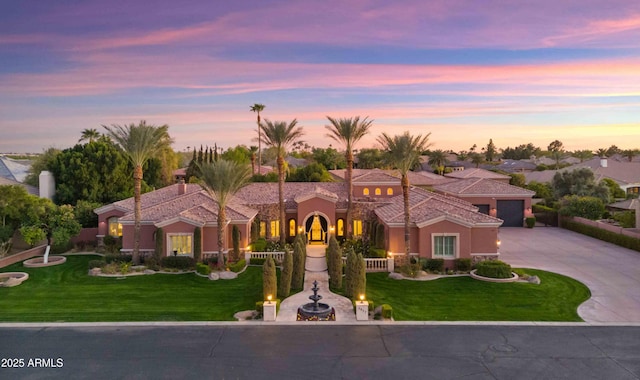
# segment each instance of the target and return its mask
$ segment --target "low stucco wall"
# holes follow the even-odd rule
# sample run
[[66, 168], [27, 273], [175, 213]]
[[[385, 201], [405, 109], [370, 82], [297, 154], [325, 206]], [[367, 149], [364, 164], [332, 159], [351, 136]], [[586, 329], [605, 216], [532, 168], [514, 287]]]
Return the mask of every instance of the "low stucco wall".
[[43, 256], [47, 245], [42, 245], [10, 256], [0, 259], [0, 268], [3, 268], [12, 264], [23, 261], [30, 258], [37, 256]]

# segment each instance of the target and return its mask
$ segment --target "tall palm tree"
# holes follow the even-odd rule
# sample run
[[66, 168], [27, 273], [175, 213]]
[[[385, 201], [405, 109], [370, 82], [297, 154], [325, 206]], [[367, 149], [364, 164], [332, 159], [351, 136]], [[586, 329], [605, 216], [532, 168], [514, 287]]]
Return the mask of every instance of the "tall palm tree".
[[350, 240], [352, 236], [352, 194], [353, 190], [352, 175], [354, 157], [353, 152], [354, 145], [358, 142], [368, 133], [373, 121], [365, 118], [361, 121], [359, 116], [352, 118], [344, 118], [336, 119], [326, 116], [331, 124], [324, 127], [330, 132], [326, 135], [345, 146], [346, 170], [346, 178], [348, 185], [347, 212], [346, 216], [347, 232], [347, 236]]
[[400, 135], [390, 136], [385, 133], [379, 136], [377, 140], [387, 152], [390, 161], [401, 174], [401, 182], [403, 194], [404, 211], [405, 252], [408, 256], [410, 249], [410, 234], [409, 223], [410, 219], [409, 200], [409, 181], [407, 173], [416, 163], [419, 159], [421, 153], [430, 145], [428, 141], [430, 134], [413, 136], [407, 131]]
[[261, 142], [262, 138], [261, 127], [261, 123], [260, 112], [264, 110], [266, 106], [262, 104], [257, 103], [252, 106], [250, 106], [250, 110], [257, 113], [257, 122], [258, 130], [257, 128], [258, 136], [258, 169], [259, 167], [258, 173], [261, 174], [262, 159], [261, 150]]
[[84, 129], [81, 133], [81, 137], [78, 141], [78, 142], [87, 141], [90, 143], [94, 142], [96, 140], [100, 137], [100, 133], [96, 130], [98, 129], [90, 128], [92, 129]]
[[284, 192], [285, 156], [287, 147], [300, 139], [303, 134], [302, 128], [297, 126], [297, 120], [295, 119], [288, 124], [284, 121], [280, 121], [272, 122], [266, 119], [260, 125], [261, 131], [265, 140], [265, 144], [275, 149], [277, 155], [278, 177], [279, 203], [279, 217], [280, 241], [283, 245], [285, 241], [285, 220], [284, 197]]
[[439, 175], [444, 175], [444, 167], [448, 161], [447, 157], [447, 153], [442, 150], [435, 150], [429, 153], [429, 163], [434, 169], [438, 170]]
[[250, 158], [251, 162], [252, 174], [256, 174], [256, 155], [258, 151], [258, 147], [254, 146], [250, 146], [249, 148]]
[[141, 225], [141, 185], [143, 177], [143, 166], [148, 160], [156, 155], [173, 142], [168, 133], [168, 125], [159, 126], [147, 125], [143, 119], [138, 125], [133, 124], [122, 126], [114, 124], [110, 126], [102, 126], [108, 131], [107, 135], [121, 148], [133, 164], [134, 168], [133, 174], [134, 184], [134, 245], [132, 259], [135, 264], [139, 264], [140, 233]]
[[204, 163], [199, 166], [201, 174], [199, 184], [218, 204], [217, 228], [218, 242], [218, 268], [223, 268], [224, 264], [224, 257], [223, 253], [226, 224], [226, 207], [231, 198], [243, 187], [248, 183], [251, 177], [249, 166], [233, 161], [222, 159], [216, 161]]

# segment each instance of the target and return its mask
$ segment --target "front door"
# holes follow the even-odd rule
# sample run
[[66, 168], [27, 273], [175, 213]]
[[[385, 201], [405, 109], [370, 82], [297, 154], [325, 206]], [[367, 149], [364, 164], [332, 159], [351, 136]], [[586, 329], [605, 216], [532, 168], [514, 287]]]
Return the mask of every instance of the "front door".
[[315, 215], [309, 218], [306, 223], [306, 226], [308, 234], [308, 239], [310, 243], [316, 242], [317, 243], [319, 242], [324, 243], [326, 239], [327, 233], [327, 223], [324, 217], [319, 215]]

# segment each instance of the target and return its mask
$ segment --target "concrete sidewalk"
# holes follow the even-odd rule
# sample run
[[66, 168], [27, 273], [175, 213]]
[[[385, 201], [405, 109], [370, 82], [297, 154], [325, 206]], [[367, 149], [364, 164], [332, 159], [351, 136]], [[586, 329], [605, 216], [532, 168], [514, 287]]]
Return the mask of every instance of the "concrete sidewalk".
[[307, 245], [307, 257], [305, 265], [306, 270], [303, 291], [287, 298], [281, 303], [279, 312], [276, 318], [276, 322], [289, 322], [296, 321], [298, 307], [306, 303], [312, 302], [309, 298], [312, 294], [313, 282], [317, 280], [319, 289], [318, 294], [323, 297], [320, 302], [328, 304], [335, 309], [336, 315], [336, 321], [343, 323], [346, 322], [355, 322], [355, 315], [351, 301], [347, 298], [329, 291], [329, 278], [327, 270], [326, 259], [325, 255], [326, 245]]

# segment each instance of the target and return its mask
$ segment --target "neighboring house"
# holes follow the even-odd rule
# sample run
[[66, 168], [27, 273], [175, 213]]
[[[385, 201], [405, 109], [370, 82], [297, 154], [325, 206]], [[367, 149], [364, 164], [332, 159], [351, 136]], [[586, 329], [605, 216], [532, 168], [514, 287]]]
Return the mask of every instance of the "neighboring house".
[[5, 185], [15, 185], [20, 186], [26, 189], [28, 193], [32, 195], [39, 196], [39, 189], [37, 188], [17, 181], [2, 177], [0, 177], [0, 186]]
[[526, 217], [532, 216], [532, 199], [535, 194], [535, 192], [502, 182], [489, 179], [477, 178], [469, 178], [434, 186], [434, 191], [461, 199], [471, 203], [478, 208], [480, 212], [496, 217], [504, 221], [503, 227], [522, 227]]
[[489, 179], [506, 183], [510, 182], [511, 178], [510, 176], [501, 174], [487, 170], [479, 168], [470, 168], [462, 170], [456, 171], [450, 173], [446, 173], [444, 176], [448, 178], [462, 179], [475, 178]]
[[[284, 184], [286, 237], [289, 241], [298, 233], [304, 233], [310, 243], [326, 243], [331, 234], [343, 239], [350, 227], [356, 237], [365, 234], [367, 222], [378, 219], [384, 226], [386, 250], [395, 253], [404, 252], [404, 236], [402, 220], [402, 194], [398, 178], [379, 171], [369, 171], [353, 189], [361, 194], [355, 197], [352, 226], [346, 226], [347, 187], [345, 182], [320, 183], [307, 183], [288, 182]], [[411, 191], [411, 227], [414, 235], [410, 251], [423, 257], [441, 257], [447, 259], [451, 266], [454, 258], [470, 258], [474, 255], [497, 255], [498, 228], [503, 221], [479, 212], [478, 208], [467, 202], [414, 187]], [[179, 183], [141, 195], [142, 221], [141, 251], [146, 254], [154, 252], [157, 229], [162, 227], [165, 250], [162, 255], [180, 254], [193, 256], [194, 228], [202, 227], [202, 245], [204, 258], [217, 251], [217, 205], [198, 185]], [[251, 183], [239, 191], [226, 209], [229, 226], [238, 226], [241, 236], [241, 247], [249, 246], [252, 226], [261, 237], [277, 240], [280, 232], [278, 213], [278, 183]], [[133, 197], [95, 209], [99, 219], [99, 238], [109, 235], [122, 236], [123, 252], [130, 252], [133, 247]], [[224, 244], [226, 249], [232, 246], [231, 229], [227, 228]], [[369, 186], [370, 196], [362, 195]], [[376, 196], [376, 189], [380, 189], [380, 195]]]
[[0, 178], [5, 178], [17, 182], [23, 182], [27, 176], [30, 166], [30, 162], [25, 160], [15, 160], [0, 154]]

